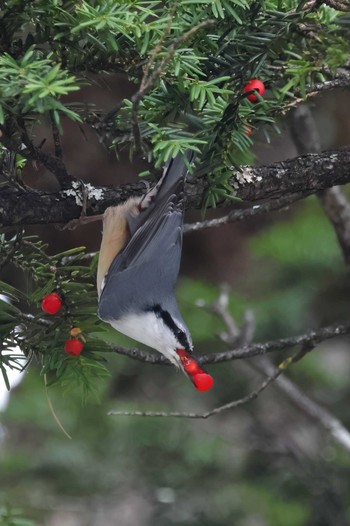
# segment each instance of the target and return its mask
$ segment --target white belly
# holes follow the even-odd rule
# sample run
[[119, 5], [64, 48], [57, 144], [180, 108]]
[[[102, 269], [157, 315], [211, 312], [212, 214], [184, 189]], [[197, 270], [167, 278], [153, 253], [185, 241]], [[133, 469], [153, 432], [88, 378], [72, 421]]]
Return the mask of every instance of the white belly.
[[146, 312], [141, 314], [128, 314], [118, 320], [114, 320], [110, 323], [112, 327], [123, 334], [156, 350], [163, 354], [167, 358], [176, 366], [180, 366], [180, 360], [176, 352], [178, 345], [174, 335], [170, 330], [163, 322], [161, 318], [156, 317], [154, 313], [150, 312]]

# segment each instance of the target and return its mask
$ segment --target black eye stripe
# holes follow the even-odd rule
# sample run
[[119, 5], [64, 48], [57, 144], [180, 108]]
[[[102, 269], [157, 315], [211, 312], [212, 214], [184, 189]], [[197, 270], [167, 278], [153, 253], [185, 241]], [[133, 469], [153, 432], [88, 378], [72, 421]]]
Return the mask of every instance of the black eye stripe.
[[146, 309], [147, 311], [151, 311], [155, 312], [156, 316], [162, 319], [164, 323], [173, 333], [179, 342], [185, 350], [191, 351], [191, 347], [186, 334], [183, 330], [178, 327], [170, 315], [168, 311], [162, 309], [160, 305], [158, 304], [153, 306]]

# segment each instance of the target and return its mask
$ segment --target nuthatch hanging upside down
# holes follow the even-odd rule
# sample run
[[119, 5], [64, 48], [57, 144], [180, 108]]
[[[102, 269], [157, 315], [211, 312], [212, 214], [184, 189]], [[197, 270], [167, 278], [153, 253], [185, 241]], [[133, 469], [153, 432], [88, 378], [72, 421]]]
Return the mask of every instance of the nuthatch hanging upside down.
[[[98, 264], [97, 285], [99, 299], [98, 314], [101, 319], [107, 322], [118, 331], [159, 351], [174, 364], [187, 372], [191, 377], [198, 390], [206, 390], [212, 386], [212, 379], [199, 366], [196, 361], [188, 357], [188, 353], [192, 352], [192, 340], [188, 329], [182, 318], [177, 305], [174, 292], [179, 271], [182, 245], [184, 182], [188, 170], [182, 158], [178, 156], [170, 161], [158, 183], [142, 197], [131, 198], [122, 205], [107, 208], [103, 216], [103, 234]], [[200, 373], [200, 380], [210, 379], [205, 388], [199, 388], [194, 373]], [[193, 154], [187, 154], [188, 162], [192, 162]]]

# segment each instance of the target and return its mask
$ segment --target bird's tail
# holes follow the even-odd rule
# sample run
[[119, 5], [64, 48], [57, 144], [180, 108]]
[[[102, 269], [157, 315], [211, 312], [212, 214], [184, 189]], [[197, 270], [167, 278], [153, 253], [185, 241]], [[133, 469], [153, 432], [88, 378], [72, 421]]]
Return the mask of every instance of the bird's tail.
[[179, 185], [179, 181], [184, 182], [189, 170], [189, 166], [193, 162], [194, 156], [194, 152], [189, 150], [185, 154], [185, 160], [182, 155], [178, 155], [170, 160], [165, 167], [162, 176], [154, 187], [147, 192], [139, 204], [141, 210], [145, 210], [153, 203], [156, 198], [160, 199], [164, 196], [173, 192], [173, 190]]

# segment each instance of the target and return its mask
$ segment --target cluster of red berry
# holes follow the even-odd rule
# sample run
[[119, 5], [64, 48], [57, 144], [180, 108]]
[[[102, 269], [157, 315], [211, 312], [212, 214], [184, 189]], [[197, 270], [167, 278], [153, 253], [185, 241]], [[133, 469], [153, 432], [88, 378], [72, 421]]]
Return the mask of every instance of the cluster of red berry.
[[184, 369], [191, 379], [196, 389], [200, 391], [206, 391], [212, 388], [214, 381], [211, 375], [210, 375], [201, 369], [198, 363], [194, 358], [190, 356], [188, 352], [183, 349], [177, 349], [177, 353], [181, 360]]
[[[71, 339], [66, 340], [64, 348], [65, 353], [71, 356], [77, 356], [82, 352], [83, 348], [83, 342], [76, 337], [82, 332], [79, 328], [73, 327], [70, 332]], [[50, 293], [43, 298], [41, 306], [43, 311], [51, 315], [55, 314], [61, 309], [62, 305], [62, 300], [57, 293]]]
[[[258, 79], [252, 79], [247, 83], [243, 89], [243, 93], [250, 93], [247, 97], [248, 100], [253, 103], [257, 102], [258, 99], [254, 91], [258, 92], [260, 96], [263, 96], [265, 92], [265, 87], [263, 83], [263, 82]], [[249, 138], [253, 131], [251, 126], [246, 126], [246, 134]]]

